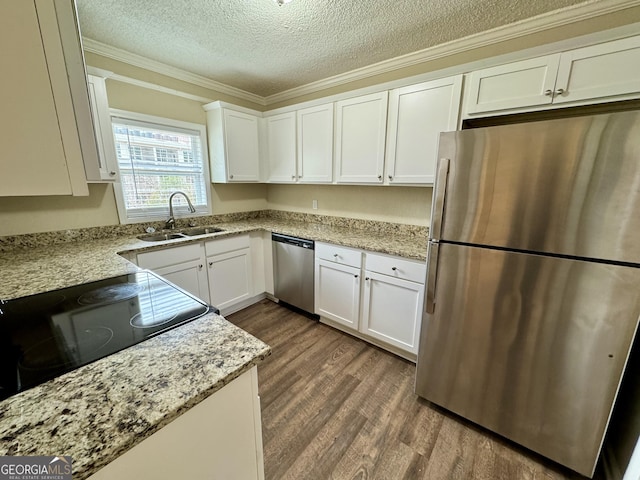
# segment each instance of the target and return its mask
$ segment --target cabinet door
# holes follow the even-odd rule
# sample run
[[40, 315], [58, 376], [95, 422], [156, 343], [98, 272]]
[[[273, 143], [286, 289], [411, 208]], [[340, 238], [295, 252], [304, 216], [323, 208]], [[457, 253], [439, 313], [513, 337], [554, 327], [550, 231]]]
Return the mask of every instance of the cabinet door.
[[640, 36], [628, 38], [566, 52], [561, 55], [556, 86], [556, 93], [560, 88], [564, 91], [554, 97], [554, 103], [560, 103], [632, 94], [637, 97], [640, 92]]
[[0, 196], [15, 196], [88, 194], [83, 165], [79, 138], [58, 26], [54, 2], [13, 1], [0, 3], [0, 17], [3, 23], [0, 33], [0, 62], [3, 67], [0, 101], [2, 108], [0, 127], [3, 149], [0, 159]]
[[298, 110], [297, 115], [298, 159], [298, 180], [302, 183], [331, 183], [333, 179], [333, 115], [334, 104], [329, 104]]
[[258, 117], [225, 108], [223, 112], [224, 122], [224, 137], [225, 157], [228, 175], [227, 180], [234, 182], [256, 182], [260, 180], [259, 157], [259, 134]]
[[92, 169], [87, 164], [85, 168], [88, 181], [117, 181], [116, 156], [113, 133], [107, 97], [106, 84], [105, 78], [92, 75], [87, 75], [89, 94], [91, 109], [98, 149], [98, 164]]
[[336, 102], [336, 138], [335, 147], [337, 178], [337, 183], [358, 183], [381, 184], [383, 179], [388, 91]]
[[225, 313], [224, 310], [250, 298], [252, 290], [251, 279], [251, 257], [249, 248], [245, 248], [207, 257], [210, 303]]
[[201, 260], [196, 260], [154, 269], [153, 271], [167, 280], [206, 302], [209, 303], [209, 294], [206, 271]]
[[466, 114], [472, 114], [530, 106], [551, 104], [561, 54], [556, 54], [508, 64], [472, 72], [469, 76], [468, 102], [466, 106]]
[[335, 321], [354, 330], [358, 330], [358, 321], [360, 309], [360, 269], [316, 258], [315, 270], [315, 313]]
[[440, 132], [456, 130], [461, 96], [462, 76], [448, 78], [392, 90], [389, 97], [389, 111], [387, 153], [386, 161], [388, 183], [393, 184], [433, 184], [434, 180], [439, 136]]
[[290, 112], [266, 118], [267, 151], [269, 170], [268, 182], [287, 183], [295, 182], [297, 178], [296, 165], [296, 116], [295, 112]]
[[374, 272], [366, 271], [365, 276], [363, 303], [363, 320], [360, 331], [363, 333], [411, 353], [417, 353], [418, 349], [420, 321], [424, 297], [424, 286], [417, 283], [379, 274]]

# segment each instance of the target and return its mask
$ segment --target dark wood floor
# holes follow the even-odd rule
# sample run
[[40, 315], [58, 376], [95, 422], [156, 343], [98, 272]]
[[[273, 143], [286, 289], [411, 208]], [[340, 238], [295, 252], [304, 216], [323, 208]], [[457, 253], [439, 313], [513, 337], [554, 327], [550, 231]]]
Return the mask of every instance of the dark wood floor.
[[266, 480], [377, 479], [482, 480], [513, 479], [552, 480], [583, 478], [491, 434], [417, 397], [413, 392], [415, 365], [357, 339], [286, 309], [268, 300], [229, 316], [229, 320], [270, 345], [274, 352], [259, 368], [259, 376], [262, 413]]

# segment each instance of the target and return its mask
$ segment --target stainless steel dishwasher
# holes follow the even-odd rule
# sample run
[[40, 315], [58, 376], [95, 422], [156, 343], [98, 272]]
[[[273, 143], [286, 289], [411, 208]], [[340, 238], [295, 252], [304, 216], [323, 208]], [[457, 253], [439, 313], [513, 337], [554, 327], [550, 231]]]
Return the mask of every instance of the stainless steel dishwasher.
[[272, 233], [272, 242], [274, 273], [274, 294], [280, 301], [314, 315], [314, 241], [280, 234]]

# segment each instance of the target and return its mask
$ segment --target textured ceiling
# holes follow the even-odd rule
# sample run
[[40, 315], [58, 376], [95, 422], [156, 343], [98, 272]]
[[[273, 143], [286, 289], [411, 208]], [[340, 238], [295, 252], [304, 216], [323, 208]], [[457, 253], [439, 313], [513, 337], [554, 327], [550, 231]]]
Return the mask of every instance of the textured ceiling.
[[266, 96], [382, 61], [575, 4], [590, 3], [583, 0], [295, 0], [281, 7], [271, 0], [77, 0], [82, 36], [155, 60], [261, 96]]

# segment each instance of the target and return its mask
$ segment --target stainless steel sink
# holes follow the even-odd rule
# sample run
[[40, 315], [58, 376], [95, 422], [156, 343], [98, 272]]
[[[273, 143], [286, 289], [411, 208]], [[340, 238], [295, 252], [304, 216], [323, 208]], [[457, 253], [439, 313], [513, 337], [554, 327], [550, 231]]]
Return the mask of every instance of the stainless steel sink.
[[181, 233], [187, 236], [193, 236], [209, 234], [220, 232], [225, 230], [216, 227], [210, 226], [205, 227], [196, 227], [180, 230]]
[[136, 237], [139, 239], [144, 241], [153, 242], [165, 241], [169, 240], [182, 238], [186, 238], [187, 236], [181, 233], [176, 232], [174, 233], [156, 233], [143, 235]]
[[206, 226], [204, 227], [195, 227], [177, 230], [173, 232], [165, 233], [156, 232], [156, 233], [147, 234], [138, 236], [137, 238], [144, 241], [153, 242], [157, 242], [190, 237], [194, 236], [210, 234], [220, 232], [225, 230], [211, 226]]

